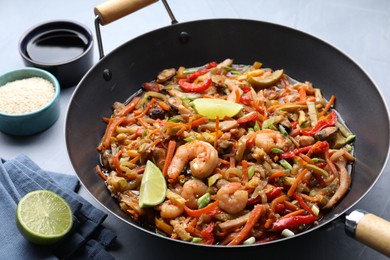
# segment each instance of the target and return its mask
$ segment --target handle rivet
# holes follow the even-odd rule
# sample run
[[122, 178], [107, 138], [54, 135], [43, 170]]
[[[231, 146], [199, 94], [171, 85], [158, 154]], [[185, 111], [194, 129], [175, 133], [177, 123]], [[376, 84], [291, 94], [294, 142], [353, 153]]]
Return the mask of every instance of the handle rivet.
[[103, 76], [104, 80], [109, 81], [112, 79], [112, 73], [109, 69], [105, 69], [103, 72]]
[[184, 44], [188, 42], [190, 39], [190, 34], [186, 32], [181, 32], [179, 36], [179, 41]]

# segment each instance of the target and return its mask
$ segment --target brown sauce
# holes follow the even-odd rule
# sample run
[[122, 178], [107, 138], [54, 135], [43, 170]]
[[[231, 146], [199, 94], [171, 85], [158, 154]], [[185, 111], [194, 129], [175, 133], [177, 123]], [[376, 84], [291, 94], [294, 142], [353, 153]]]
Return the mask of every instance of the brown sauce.
[[49, 64], [54, 64], [66, 62], [72, 60], [77, 57], [84, 53], [88, 46], [88, 41], [85, 36], [73, 30], [68, 30], [63, 29], [59, 30], [54, 30], [40, 34], [39, 34], [34, 38], [30, 41], [26, 48], [27, 55], [34, 61]]

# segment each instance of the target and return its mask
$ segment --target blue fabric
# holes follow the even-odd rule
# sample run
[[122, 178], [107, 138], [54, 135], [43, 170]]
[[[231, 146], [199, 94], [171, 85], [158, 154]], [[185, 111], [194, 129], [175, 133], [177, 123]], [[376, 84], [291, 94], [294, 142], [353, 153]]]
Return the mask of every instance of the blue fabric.
[[[20, 155], [11, 160], [1, 160], [0, 165], [0, 218], [3, 222], [0, 226], [0, 254], [2, 259], [65, 259], [69, 258], [90, 259], [113, 259], [112, 255], [108, 253], [107, 248], [115, 242], [116, 235], [111, 231], [102, 225], [107, 215], [103, 212], [92, 205], [75, 192], [79, 188], [79, 183], [76, 176], [44, 171], [29, 158], [25, 155]], [[15, 213], [18, 201], [27, 193], [39, 189], [50, 190], [60, 195], [68, 202], [72, 209], [74, 216], [74, 224], [71, 232], [66, 238], [54, 245], [48, 246], [39, 246], [31, 243], [24, 239], [17, 229]]]

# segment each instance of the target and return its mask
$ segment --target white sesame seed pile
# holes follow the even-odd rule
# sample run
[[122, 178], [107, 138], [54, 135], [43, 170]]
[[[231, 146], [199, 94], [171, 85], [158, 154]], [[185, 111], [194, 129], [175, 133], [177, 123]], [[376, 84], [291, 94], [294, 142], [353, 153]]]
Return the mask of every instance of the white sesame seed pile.
[[39, 77], [25, 78], [27, 79], [16, 80], [8, 83], [0, 87], [0, 112], [4, 113], [13, 114], [20, 114], [32, 112], [37, 110], [41, 108], [47, 104], [53, 99], [55, 92], [53, 84], [47, 80]]

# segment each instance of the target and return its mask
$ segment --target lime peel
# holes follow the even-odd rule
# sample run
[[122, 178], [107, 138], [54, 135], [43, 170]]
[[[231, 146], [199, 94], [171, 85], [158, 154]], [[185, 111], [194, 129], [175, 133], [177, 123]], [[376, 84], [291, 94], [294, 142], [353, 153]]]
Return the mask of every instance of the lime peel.
[[155, 206], [163, 202], [166, 196], [167, 189], [167, 185], [164, 177], [160, 169], [151, 161], [147, 161], [144, 173], [142, 180], [140, 189], [139, 202], [139, 206], [143, 208], [146, 207], [150, 207]]
[[48, 190], [36, 190], [26, 194], [18, 203], [16, 211], [16, 224], [20, 232], [26, 239], [35, 244], [44, 245], [50, 245], [55, 243], [62, 239], [70, 232], [73, 225], [73, 213], [68, 203], [60, 195]]
[[243, 108], [244, 107], [240, 104], [221, 99], [205, 98], [198, 98], [193, 101], [193, 103], [194, 107], [197, 112], [198, 113], [209, 118], [210, 119], [215, 119], [217, 118], [222, 119], [226, 117], [233, 117], [239, 113]]

